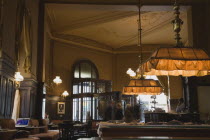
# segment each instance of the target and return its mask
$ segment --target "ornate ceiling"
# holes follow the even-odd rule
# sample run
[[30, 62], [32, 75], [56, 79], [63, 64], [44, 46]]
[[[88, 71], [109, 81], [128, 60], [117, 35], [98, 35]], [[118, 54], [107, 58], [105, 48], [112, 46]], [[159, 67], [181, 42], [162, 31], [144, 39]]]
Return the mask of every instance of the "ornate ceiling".
[[[117, 49], [124, 47], [129, 47], [137, 45], [137, 39], [138, 27], [137, 23], [138, 15], [138, 10], [137, 6], [133, 5], [92, 5], [70, 4], [50, 4], [46, 4], [46, 12], [49, 17], [49, 21], [53, 36], [57, 38], [61, 38], [73, 42], [80, 43], [101, 48], [110, 50]], [[166, 45], [172, 45], [175, 43], [174, 38], [174, 34], [172, 28], [171, 21], [174, 17], [173, 12], [173, 6], [142, 6], [142, 27], [143, 31], [142, 36], [142, 43], [148, 45], [155, 45], [159, 44]], [[181, 17], [184, 23], [181, 34], [183, 43], [184, 42], [185, 44], [188, 40], [187, 11], [190, 7], [183, 6], [181, 12]]]

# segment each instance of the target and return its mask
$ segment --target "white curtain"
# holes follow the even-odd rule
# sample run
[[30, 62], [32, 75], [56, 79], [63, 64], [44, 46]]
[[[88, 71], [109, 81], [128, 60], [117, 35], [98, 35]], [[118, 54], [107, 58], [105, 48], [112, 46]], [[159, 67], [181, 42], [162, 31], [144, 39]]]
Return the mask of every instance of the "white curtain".
[[16, 89], [14, 103], [12, 115], [12, 119], [16, 122], [17, 118], [19, 118], [20, 104], [20, 94], [19, 89]]

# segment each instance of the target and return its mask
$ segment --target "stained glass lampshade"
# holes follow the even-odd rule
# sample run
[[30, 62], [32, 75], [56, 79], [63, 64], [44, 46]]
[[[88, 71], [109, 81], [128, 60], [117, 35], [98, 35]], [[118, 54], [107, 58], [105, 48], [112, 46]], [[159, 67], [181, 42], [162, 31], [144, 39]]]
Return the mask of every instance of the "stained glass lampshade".
[[156, 51], [153, 54], [143, 65], [144, 69], [144, 73], [147, 75], [166, 75], [177, 76], [181, 75], [186, 77], [193, 76], [203, 76], [207, 75], [210, 70], [210, 58], [206, 53], [205, 51], [199, 48], [185, 47], [163, 47], [165, 48], [160, 48]]
[[128, 85], [123, 88], [123, 94], [126, 95], [159, 95], [163, 90], [162, 86], [161, 85], [158, 80], [148, 79], [141, 78], [139, 79], [131, 79]]

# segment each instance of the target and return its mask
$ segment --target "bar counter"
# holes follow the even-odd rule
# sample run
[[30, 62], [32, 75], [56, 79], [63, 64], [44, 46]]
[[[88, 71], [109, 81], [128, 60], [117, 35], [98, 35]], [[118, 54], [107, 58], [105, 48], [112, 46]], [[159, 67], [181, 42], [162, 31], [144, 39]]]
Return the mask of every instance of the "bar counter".
[[210, 125], [165, 125], [146, 125], [142, 123], [130, 124], [132, 123], [112, 123], [103, 122], [99, 123], [98, 133], [99, 137], [131, 137], [150, 136], [158, 136], [177, 137], [210, 137]]

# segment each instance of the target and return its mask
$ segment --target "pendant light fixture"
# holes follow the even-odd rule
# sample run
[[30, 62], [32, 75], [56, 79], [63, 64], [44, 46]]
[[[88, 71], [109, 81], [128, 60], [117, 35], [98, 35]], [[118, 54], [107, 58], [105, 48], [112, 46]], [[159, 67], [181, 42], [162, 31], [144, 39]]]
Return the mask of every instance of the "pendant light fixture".
[[141, 2], [139, 0], [139, 4], [138, 8], [139, 12], [138, 27], [138, 43], [139, 51], [140, 57], [139, 55], [140, 62], [140, 66], [138, 70], [140, 73], [140, 75], [136, 75], [136, 74], [132, 69], [131, 71], [130, 67], [126, 73], [130, 75], [131, 78], [129, 83], [128, 86], [123, 87], [123, 94], [126, 95], [159, 95], [163, 90], [162, 86], [161, 85], [158, 80], [149, 79], [145, 79], [143, 76], [143, 72], [141, 64], [142, 64], [142, 57], [141, 34], [141, 15], [140, 10], [141, 6]]
[[173, 29], [175, 33], [176, 46], [174, 47], [162, 47], [156, 50], [148, 60], [144, 63], [143, 64], [144, 70], [144, 74], [149, 75], [155, 75], [159, 76], [164, 75], [175, 76], [179, 76], [179, 75], [187, 77], [194, 76], [203, 76], [208, 75], [208, 74], [210, 70], [210, 58], [204, 50], [200, 48], [186, 47], [184, 47], [182, 42], [180, 41], [181, 39], [179, 32], [181, 31], [181, 27], [183, 23], [179, 16], [180, 14], [179, 10], [179, 6], [175, 0], [174, 9], [175, 18], [172, 22], [173, 25]]

